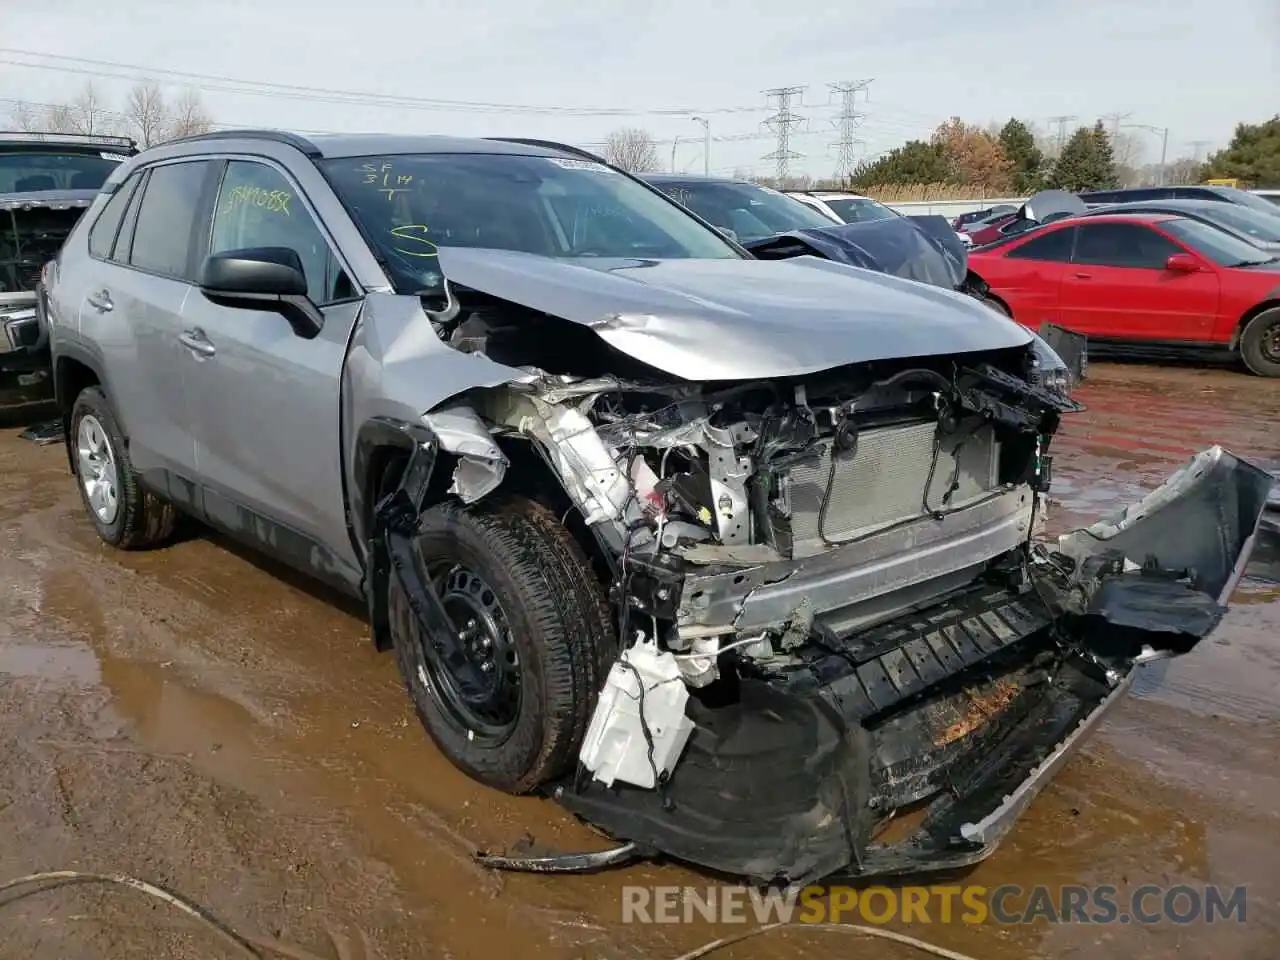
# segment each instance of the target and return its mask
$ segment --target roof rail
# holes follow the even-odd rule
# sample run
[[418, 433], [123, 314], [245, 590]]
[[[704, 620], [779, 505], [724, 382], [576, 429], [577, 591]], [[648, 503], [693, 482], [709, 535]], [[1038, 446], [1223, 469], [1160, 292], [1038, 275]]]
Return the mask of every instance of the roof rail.
[[608, 163], [604, 159], [595, 154], [580, 147], [554, 141], [529, 138], [495, 137], [484, 138], [494, 141], [558, 150], [600, 163]]
[[287, 131], [270, 129], [225, 129], [211, 132], [186, 136], [167, 141], [163, 145], [178, 143], [207, 142], [232, 139], [251, 139], [271, 141], [291, 146], [313, 159], [321, 157], [322, 153], [318, 147], [305, 137]]
[[0, 140], [14, 142], [78, 144], [97, 146], [125, 147], [136, 151], [137, 145], [134, 139], [122, 136], [90, 134], [47, 132], [17, 131], [12, 132], [0, 131]]

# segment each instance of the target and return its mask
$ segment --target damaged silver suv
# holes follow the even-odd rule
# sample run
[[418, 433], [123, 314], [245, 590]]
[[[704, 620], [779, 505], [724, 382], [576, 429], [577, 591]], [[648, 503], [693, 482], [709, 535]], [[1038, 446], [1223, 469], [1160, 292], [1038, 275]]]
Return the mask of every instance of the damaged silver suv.
[[[814, 257], [762, 261], [651, 187], [572, 148], [542, 142], [379, 136], [303, 137], [241, 130], [192, 138], [149, 150], [119, 168], [45, 274], [55, 375], [70, 460], [89, 518], [104, 541], [128, 550], [162, 543], [182, 511], [366, 601], [374, 644], [394, 650], [421, 720], [444, 754], [473, 777], [507, 792], [543, 791], [623, 843], [611, 857], [657, 852], [766, 882], [956, 866], [984, 857], [1069, 751], [1126, 688], [1141, 660], [1187, 651], [1217, 624], [1249, 551], [1271, 478], [1214, 447], [1130, 511], [1047, 545], [1032, 536], [1051, 474], [1050, 439], [1075, 402], [1039, 380], [1032, 334], [968, 296]], [[901, 810], [928, 805], [916, 833], [890, 845], [880, 829]], [[573, 856], [507, 864], [570, 870], [604, 861]]]

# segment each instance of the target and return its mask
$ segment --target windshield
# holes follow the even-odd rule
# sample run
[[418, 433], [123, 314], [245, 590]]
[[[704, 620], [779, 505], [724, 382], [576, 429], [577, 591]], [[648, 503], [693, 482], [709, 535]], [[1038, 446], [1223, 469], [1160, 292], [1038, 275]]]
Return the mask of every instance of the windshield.
[[1213, 208], [1204, 210], [1204, 216], [1263, 243], [1280, 243], [1280, 211], [1261, 212], [1238, 204], [1216, 203]]
[[843, 220], [848, 223], [887, 219], [897, 216], [896, 212], [879, 202], [869, 199], [839, 198], [841, 199], [825, 199], [824, 202]]
[[747, 242], [768, 238], [792, 230], [818, 227], [829, 228], [835, 225], [831, 219], [800, 201], [772, 189], [749, 183], [714, 181], [681, 181], [655, 184], [658, 188], [718, 228], [731, 230], [740, 241]]
[[98, 190], [121, 161], [107, 158], [100, 155], [77, 153], [55, 154], [24, 152], [0, 154], [0, 194], [66, 190]]
[[1224, 266], [1233, 266], [1247, 263], [1264, 262], [1270, 259], [1266, 252], [1247, 242], [1201, 221], [1179, 218], [1162, 221], [1159, 226], [1217, 264]]
[[574, 258], [736, 259], [741, 256], [726, 240], [638, 182], [602, 164], [579, 159], [501, 154], [423, 154], [362, 157], [324, 161], [321, 165], [339, 197], [365, 233], [388, 270], [397, 293], [411, 293], [438, 288], [442, 281], [435, 254], [438, 247], [477, 247], [525, 252], [549, 257]]
[[1274, 213], [1273, 205], [1266, 200], [1248, 191], [1235, 188], [1226, 187], [1221, 189], [1223, 197], [1239, 205], [1267, 213]]

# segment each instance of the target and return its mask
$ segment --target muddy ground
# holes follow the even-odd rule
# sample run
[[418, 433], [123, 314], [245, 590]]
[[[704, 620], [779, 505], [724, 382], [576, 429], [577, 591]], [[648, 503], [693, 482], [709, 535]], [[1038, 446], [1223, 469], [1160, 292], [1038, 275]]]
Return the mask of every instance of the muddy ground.
[[[710, 880], [682, 867], [646, 865], [590, 877], [495, 876], [470, 863], [471, 849], [502, 847], [528, 835], [549, 848], [601, 847], [602, 840], [547, 801], [503, 797], [472, 784], [439, 756], [410, 711], [391, 657], [372, 651], [358, 612], [201, 530], [158, 552], [121, 555], [101, 546], [85, 519], [60, 446], [39, 447], [8, 429], [0, 433], [0, 880], [50, 868], [121, 872], [168, 885], [243, 931], [282, 938], [322, 956], [357, 958], [673, 957], [732, 928], [622, 926], [619, 889], [624, 883], [706, 885]], [[914, 926], [912, 934], [984, 958], [1272, 957], [1280, 937], [1280, 587], [1246, 580], [1227, 622], [1213, 640], [1177, 662], [1149, 667], [1136, 693], [1034, 803], [1001, 849], [967, 878], [974, 883], [1248, 884], [1247, 922], [1182, 926]], [[1057, 446], [1055, 528], [1089, 518], [1161, 481], [1186, 455], [1215, 441], [1260, 461], [1280, 458], [1280, 385], [1234, 372], [1096, 364], [1081, 397], [1091, 408], [1068, 425]], [[77, 887], [0, 904], [0, 957], [62, 960], [152, 957], [216, 958], [234, 955], [212, 934], [175, 910], [123, 889]], [[917, 957], [906, 947], [800, 930], [755, 940], [717, 953], [717, 957]]]

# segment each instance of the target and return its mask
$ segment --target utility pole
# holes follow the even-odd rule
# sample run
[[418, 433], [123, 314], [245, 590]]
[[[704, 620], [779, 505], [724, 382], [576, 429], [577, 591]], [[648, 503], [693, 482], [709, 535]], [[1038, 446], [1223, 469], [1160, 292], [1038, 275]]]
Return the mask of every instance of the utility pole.
[[709, 176], [710, 170], [710, 147], [711, 143], [710, 128], [710, 121], [706, 118], [696, 116], [691, 118], [694, 122], [698, 122], [702, 125], [704, 133], [704, 150], [703, 154], [704, 164], [704, 175]]
[[804, 120], [792, 111], [793, 98], [802, 95], [805, 89], [804, 85], [769, 89], [764, 91], [766, 96], [777, 100], [777, 112], [764, 122], [776, 135], [776, 149], [762, 158], [776, 161], [776, 173], [779, 189], [783, 186], [789, 172], [789, 161], [803, 156], [791, 150], [790, 143], [791, 128]]
[[1157, 177], [1157, 186], [1164, 186], [1166, 171], [1167, 149], [1169, 132], [1169, 128], [1143, 124], [1126, 124], [1126, 126], [1147, 131], [1161, 136], [1162, 145]]
[[1057, 147], [1057, 151], [1060, 155], [1066, 143], [1066, 124], [1077, 119], [1077, 115], [1061, 115], [1048, 118], [1050, 123], [1058, 125]]
[[865, 91], [872, 80], [855, 81], [829, 83], [828, 87], [833, 94], [839, 94], [841, 99], [841, 108], [838, 117], [831, 122], [836, 125], [839, 135], [838, 140], [830, 145], [838, 147], [837, 166], [837, 176], [842, 179], [852, 174], [854, 165], [854, 145], [863, 142], [856, 137], [856, 128], [864, 115], [856, 111], [856, 96], [859, 91]]
[[672, 174], [676, 172], [676, 153], [679, 140], [678, 134], [673, 140], [671, 154], [671, 164], [670, 166]]

